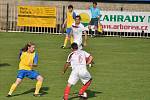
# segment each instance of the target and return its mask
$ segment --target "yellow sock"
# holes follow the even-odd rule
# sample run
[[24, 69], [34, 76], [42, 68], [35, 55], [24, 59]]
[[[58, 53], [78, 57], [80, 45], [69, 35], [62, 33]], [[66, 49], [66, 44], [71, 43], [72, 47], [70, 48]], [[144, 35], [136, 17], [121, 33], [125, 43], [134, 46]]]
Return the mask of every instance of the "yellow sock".
[[39, 94], [40, 89], [42, 85], [42, 83], [43, 82], [39, 81], [36, 83], [36, 87], [34, 95], [35, 94]]
[[66, 47], [68, 41], [68, 37], [66, 37], [64, 41], [64, 47]]
[[71, 35], [70, 40], [71, 45], [73, 42], [73, 37]]
[[13, 90], [14, 92], [17, 86], [15, 83], [13, 83], [8, 94], [11, 95], [13, 92]]

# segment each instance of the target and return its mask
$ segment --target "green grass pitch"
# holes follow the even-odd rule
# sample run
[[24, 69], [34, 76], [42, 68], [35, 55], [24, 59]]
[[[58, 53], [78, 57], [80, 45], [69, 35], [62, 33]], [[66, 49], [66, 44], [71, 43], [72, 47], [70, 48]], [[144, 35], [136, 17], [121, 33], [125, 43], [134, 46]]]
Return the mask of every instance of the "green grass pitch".
[[[0, 33], [0, 100], [62, 100], [63, 92], [65, 87], [67, 83], [67, 80], [69, 76], [70, 71], [69, 69], [65, 75], [61, 74], [63, 66], [70, 51], [70, 49], [61, 49], [60, 46], [62, 45], [64, 37], [63, 35], [36, 34], [24, 33]], [[150, 39], [136, 38], [130, 38], [108, 37], [101, 37], [97, 38], [88, 38], [88, 46], [84, 49], [90, 53], [94, 56], [95, 66], [89, 69], [93, 77], [93, 81], [91, 85], [87, 91], [89, 95], [89, 100], [150, 100]], [[18, 53], [20, 48], [24, 46], [25, 42], [26, 43], [30, 41], [33, 41], [37, 46], [37, 50], [39, 54], [39, 66], [34, 70], [38, 70], [45, 79], [41, 91], [45, 94], [41, 97], [33, 97], [34, 90], [36, 81], [34, 80], [24, 79], [22, 83], [13, 94], [14, 96], [10, 98], [5, 97], [12, 83], [15, 81], [18, 67]], [[79, 89], [82, 85], [80, 81], [76, 86], [72, 87], [70, 96], [70, 100], [79, 100], [76, 97]]]

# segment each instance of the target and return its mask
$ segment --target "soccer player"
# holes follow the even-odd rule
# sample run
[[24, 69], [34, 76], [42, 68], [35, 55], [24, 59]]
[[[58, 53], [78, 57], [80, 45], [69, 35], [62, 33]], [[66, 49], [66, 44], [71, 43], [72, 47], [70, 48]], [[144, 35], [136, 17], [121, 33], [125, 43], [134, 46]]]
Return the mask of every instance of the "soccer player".
[[71, 45], [72, 51], [69, 55], [66, 63], [64, 66], [64, 68], [63, 72], [64, 74], [70, 65], [71, 65], [72, 71], [68, 80], [68, 83], [64, 91], [64, 95], [63, 100], [68, 100], [68, 98], [70, 91], [71, 86], [76, 84], [79, 79], [82, 81], [83, 85], [79, 92], [78, 96], [80, 97], [84, 97], [84, 95], [83, 95], [91, 83], [92, 79], [90, 73], [88, 72], [87, 67], [86, 65], [90, 64], [93, 59], [93, 58], [90, 54], [85, 51], [81, 50], [78, 49], [78, 47], [77, 43], [72, 43]]
[[82, 49], [82, 40], [83, 42], [82, 38], [83, 32], [85, 36], [84, 38], [84, 42], [83, 45], [86, 46], [87, 44], [87, 35], [86, 30], [84, 26], [80, 21], [81, 21], [81, 18], [78, 14], [75, 18], [75, 23], [73, 23], [71, 29], [72, 27], [71, 35], [73, 35], [73, 42], [77, 43], [79, 47], [77, 48]]
[[67, 16], [66, 14], [67, 18], [65, 20], [63, 25], [62, 28], [65, 28], [66, 23], [67, 24], [66, 33], [66, 35], [63, 46], [60, 48], [66, 48], [68, 40], [70, 40], [71, 45], [73, 43], [73, 39], [71, 36], [70, 38], [71, 26], [74, 21], [76, 15], [74, 11], [73, 12], [73, 7], [74, 6], [70, 5], [68, 7]]
[[19, 57], [20, 60], [18, 73], [16, 81], [12, 85], [9, 92], [8, 93], [7, 97], [11, 97], [13, 92], [16, 88], [22, 81], [25, 77], [29, 78], [30, 79], [35, 79], [37, 80], [36, 87], [35, 91], [33, 95], [36, 96], [41, 96], [41, 93], [40, 95], [39, 91], [42, 85], [43, 79], [43, 78], [39, 73], [34, 70], [33, 71], [33, 67], [37, 67], [38, 61], [38, 55], [36, 51], [35, 53], [35, 44], [30, 42], [28, 43], [23, 47], [25, 48], [22, 48], [20, 52]]
[[92, 38], [94, 35], [92, 31], [91, 26], [94, 25], [95, 33], [96, 36], [98, 33], [98, 22], [100, 18], [100, 10], [97, 6], [97, 2], [93, 2], [93, 6], [87, 8], [91, 11], [91, 16], [92, 14], [91, 19], [91, 20], [88, 27], [89, 28], [89, 32], [91, 35]]

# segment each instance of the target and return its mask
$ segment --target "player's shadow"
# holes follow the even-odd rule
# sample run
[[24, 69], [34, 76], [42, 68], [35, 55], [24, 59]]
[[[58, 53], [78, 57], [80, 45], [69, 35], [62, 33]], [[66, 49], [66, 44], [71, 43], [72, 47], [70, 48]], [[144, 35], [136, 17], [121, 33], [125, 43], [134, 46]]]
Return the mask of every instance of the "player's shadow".
[[9, 66], [11, 65], [7, 63], [0, 63], [0, 67], [4, 67]]
[[[87, 100], [89, 98], [97, 97], [97, 94], [100, 94], [104, 92], [100, 92], [91, 90], [86, 90], [86, 92], [88, 96], [88, 98], [86, 99], [79, 99], [82, 100]], [[70, 100], [74, 100], [72, 99], [78, 98], [78, 93], [73, 93], [72, 95], [74, 96], [68, 99]]]
[[[11, 95], [13, 96], [17, 96], [26, 94], [33, 93], [34, 93], [35, 89], [36, 88], [31, 88], [31, 89], [19, 94]], [[40, 91], [41, 95], [45, 95], [49, 93], [47, 92], [49, 89], [49, 87], [41, 87]]]

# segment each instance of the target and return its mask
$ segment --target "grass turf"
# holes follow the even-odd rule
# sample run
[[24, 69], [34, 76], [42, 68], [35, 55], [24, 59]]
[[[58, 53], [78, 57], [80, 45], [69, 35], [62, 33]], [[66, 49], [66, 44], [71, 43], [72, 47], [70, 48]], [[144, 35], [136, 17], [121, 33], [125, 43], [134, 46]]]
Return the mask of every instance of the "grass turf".
[[[89, 69], [93, 77], [93, 81], [91, 85], [87, 91], [89, 95], [89, 100], [150, 100], [150, 51], [149, 53], [150, 47], [150, 40], [141, 38], [130, 38], [108, 37], [102, 37], [98, 38], [88, 38], [88, 45], [86, 51], [90, 52], [94, 57], [95, 63], [94, 67]], [[0, 33], [0, 53], [1, 51], [0, 58], [0, 100], [8, 100], [6, 96], [12, 83], [15, 81], [17, 73], [18, 66], [19, 60], [18, 62], [18, 57], [19, 49], [24, 46], [25, 43], [32, 41], [37, 44], [37, 50], [39, 54], [39, 67], [34, 69], [39, 71], [41, 75], [45, 78], [42, 89], [41, 89], [44, 93], [43, 97], [33, 97], [34, 89], [36, 81], [27, 79], [25, 78], [22, 83], [13, 94], [14, 96], [8, 99], [13, 100], [61, 100], [62, 98], [64, 89], [67, 83], [67, 80], [69, 76], [70, 70], [64, 75], [61, 74], [61, 72], [67, 56], [71, 49], [60, 49], [64, 38], [64, 36], [60, 35], [37, 34], [19, 33]], [[76, 97], [81, 85], [80, 81], [76, 86], [72, 87], [70, 96], [70, 100], [79, 100]]]

